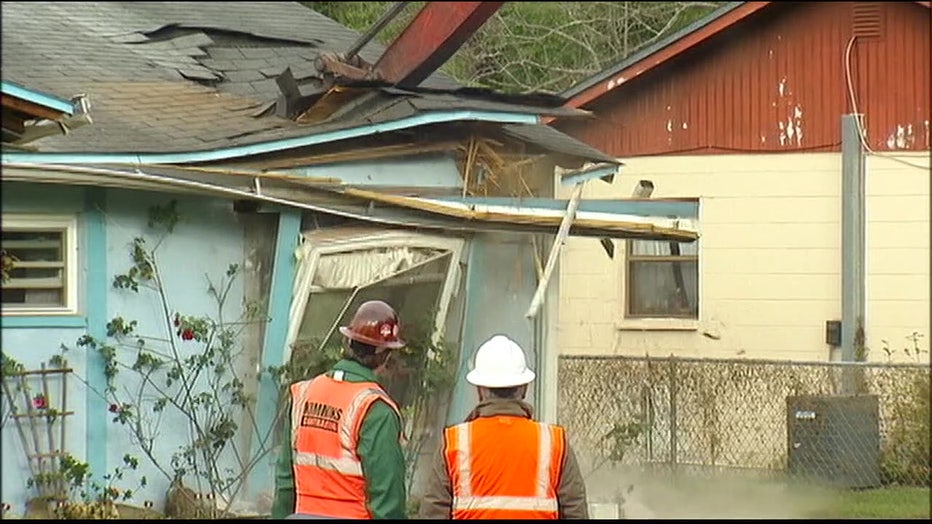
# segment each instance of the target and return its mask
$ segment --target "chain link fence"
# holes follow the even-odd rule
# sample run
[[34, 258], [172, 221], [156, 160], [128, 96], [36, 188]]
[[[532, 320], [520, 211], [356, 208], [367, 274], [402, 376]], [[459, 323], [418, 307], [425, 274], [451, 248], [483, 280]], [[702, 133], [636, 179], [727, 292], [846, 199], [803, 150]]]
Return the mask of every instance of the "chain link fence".
[[559, 371], [559, 422], [565, 426], [587, 477], [599, 468], [632, 466], [680, 473], [705, 474], [726, 471], [778, 476], [786, 474], [848, 487], [874, 487], [893, 484], [930, 487], [930, 367], [924, 364], [825, 363], [632, 357], [561, 357]]

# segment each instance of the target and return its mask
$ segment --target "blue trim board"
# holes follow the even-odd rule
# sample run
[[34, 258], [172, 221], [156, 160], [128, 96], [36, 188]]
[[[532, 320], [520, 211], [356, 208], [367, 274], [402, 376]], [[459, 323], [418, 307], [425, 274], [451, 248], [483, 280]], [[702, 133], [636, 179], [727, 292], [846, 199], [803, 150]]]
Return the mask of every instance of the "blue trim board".
[[[699, 200], [673, 200], [651, 199], [626, 200], [622, 199], [581, 199], [577, 212], [585, 212], [630, 215], [650, 217], [698, 218], [699, 210]], [[471, 205], [505, 206], [515, 208], [531, 208], [553, 210], [566, 210], [569, 200], [541, 198], [479, 197], [438, 196], [427, 199], [445, 202], [453, 202]]]
[[70, 115], [74, 113], [74, 107], [72, 103], [49, 94], [44, 93], [26, 88], [7, 81], [0, 82], [0, 89], [2, 89], [2, 94], [14, 97], [57, 111]]
[[[300, 210], [288, 209], [280, 213], [270, 289], [268, 313], [269, 322], [265, 329], [261, 361], [262, 369], [282, 365], [288, 329], [293, 287], [297, 269], [296, 250], [299, 242], [302, 214]], [[274, 434], [273, 428], [277, 407], [279, 392], [274, 382], [264, 372], [258, 390], [256, 413], [257, 434], [253, 436], [252, 447], [252, 456], [259, 452], [262, 436]], [[250, 472], [250, 489], [253, 490], [269, 484], [272, 480], [269, 476], [275, 460], [274, 454], [270, 454]], [[267, 447], [274, 447], [277, 443], [269, 440]], [[261, 464], [269, 464], [267, 468]]]
[[508, 124], [538, 124], [541, 118], [535, 114], [477, 111], [462, 110], [426, 113], [397, 120], [342, 129], [285, 139], [207, 151], [168, 153], [143, 153], [137, 154], [115, 153], [36, 153], [8, 152], [0, 155], [0, 162], [45, 164], [54, 163], [77, 164], [97, 164], [102, 163], [125, 164], [176, 164], [217, 161], [321, 144], [411, 128], [432, 124], [460, 121], [484, 121]]
[[614, 176], [619, 170], [620, 165], [609, 165], [595, 168], [562, 177], [561, 182], [562, 187], [573, 186], [579, 183], [597, 179], [601, 179], [608, 183], [612, 183]]
[[[86, 293], [87, 331], [89, 335], [99, 340], [107, 338], [108, 306], [107, 230], [105, 213], [107, 192], [105, 188], [88, 188], [86, 192], [84, 222], [86, 237]], [[86, 400], [86, 459], [94, 476], [100, 476], [107, 472], [108, 412], [107, 400], [92, 391], [87, 391]], [[97, 391], [104, 392], [106, 387], [105, 361], [97, 352], [89, 351], [86, 358], [86, 381]]]
[[77, 316], [31, 315], [27, 316], [4, 316], [2, 319], [2, 325], [3, 329], [9, 329], [26, 328], [30, 329], [43, 328], [86, 328], [88, 324], [86, 316]]

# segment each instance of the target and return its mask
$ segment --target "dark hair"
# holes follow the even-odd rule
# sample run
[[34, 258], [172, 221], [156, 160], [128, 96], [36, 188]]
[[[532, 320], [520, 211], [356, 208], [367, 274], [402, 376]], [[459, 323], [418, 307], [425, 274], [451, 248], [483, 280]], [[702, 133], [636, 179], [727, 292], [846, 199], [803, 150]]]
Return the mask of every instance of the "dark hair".
[[518, 393], [522, 386], [513, 386], [515, 387], [495, 388], [487, 388], [491, 397], [502, 399], [516, 399], [519, 397]]
[[377, 347], [350, 339], [349, 338], [347, 347], [344, 353], [348, 359], [355, 361], [370, 369], [375, 369], [384, 363], [390, 353], [386, 351], [379, 353], [376, 352]]

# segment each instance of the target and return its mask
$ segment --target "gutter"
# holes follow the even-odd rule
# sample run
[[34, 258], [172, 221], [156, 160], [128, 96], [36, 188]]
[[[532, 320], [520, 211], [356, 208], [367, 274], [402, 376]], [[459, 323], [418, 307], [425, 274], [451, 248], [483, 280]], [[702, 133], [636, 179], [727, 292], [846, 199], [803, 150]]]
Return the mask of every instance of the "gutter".
[[[236, 189], [215, 184], [146, 173], [139, 170], [129, 171], [83, 166], [7, 163], [3, 166], [5, 181], [38, 181], [54, 179], [50, 171], [88, 176], [80, 180], [72, 179], [71, 183], [85, 183], [98, 186], [109, 185], [91, 177], [100, 177], [118, 182], [117, 187], [153, 188], [164, 187], [259, 201], [284, 206], [344, 217], [371, 223], [407, 227], [431, 227], [441, 230], [459, 229], [466, 231], [478, 231], [481, 226], [526, 226], [530, 228], [549, 228], [558, 226], [566, 214], [558, 210], [508, 208], [496, 213], [482, 212], [478, 213], [452, 208], [441, 201], [432, 201], [351, 189], [330, 192], [394, 205], [405, 209], [425, 211], [437, 216], [455, 219], [455, 225], [429, 225], [412, 221], [411, 215], [385, 216], [372, 215], [370, 207], [360, 212], [348, 211], [324, 205], [317, 205], [271, 195], [263, 192], [257, 176], [254, 190]], [[621, 238], [655, 237], [669, 241], [690, 242], [699, 238], [694, 219], [645, 218], [637, 216], [602, 213], [577, 213], [573, 228], [598, 230], [600, 236], [616, 234]]]
[[182, 164], [220, 161], [321, 144], [397, 131], [432, 124], [466, 121], [480, 121], [507, 124], [540, 124], [540, 115], [533, 114], [462, 110], [425, 113], [393, 121], [377, 123], [273, 141], [213, 150], [173, 153], [35, 153], [5, 152], [0, 155], [1, 164], [15, 163], [40, 165], [57, 164], [120, 164], [137, 165]]
[[137, 169], [133, 172], [91, 167], [44, 164], [8, 163], [4, 162], [2, 166], [5, 180], [13, 180], [17, 179], [28, 180], [29, 177], [18, 176], [9, 170], [35, 170], [46, 171], [53, 170], [65, 173], [86, 174], [133, 181], [139, 183], [149, 183], [180, 188], [189, 190], [230, 196], [261, 201], [274, 204], [324, 213], [370, 222], [392, 225], [406, 225], [403, 220], [390, 220], [377, 217], [346, 212], [340, 210], [252, 192], [230, 188], [202, 182], [176, 179], [169, 177], [145, 173]]

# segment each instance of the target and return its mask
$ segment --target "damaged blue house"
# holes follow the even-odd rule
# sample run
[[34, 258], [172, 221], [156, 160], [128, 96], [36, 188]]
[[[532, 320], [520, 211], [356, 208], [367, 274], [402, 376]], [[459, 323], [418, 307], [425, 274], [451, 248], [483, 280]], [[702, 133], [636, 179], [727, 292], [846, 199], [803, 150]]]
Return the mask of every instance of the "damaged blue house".
[[[333, 331], [364, 299], [385, 298], [439, 347], [449, 348], [456, 371], [448, 398], [428, 411], [426, 425], [409, 428], [427, 443], [412, 452], [412, 461], [432, 451], [435, 426], [464, 417], [474, 399], [463, 378], [476, 345], [493, 334], [504, 331], [530, 349], [539, 376], [530, 399], [544, 418], [554, 419], [556, 280], [547, 284], [566, 234], [601, 238], [696, 239], [691, 222], [674, 217], [654, 217], [646, 202], [578, 201], [585, 184], [616, 176], [621, 162], [540, 123], [545, 117], [587, 118], [588, 112], [561, 107], [564, 100], [548, 95], [510, 95], [462, 87], [437, 72], [437, 55], [410, 64], [399, 78], [368, 74], [394, 52], [295, 2], [141, 2], [55, 3], [3, 2], [3, 65], [2, 236], [4, 255], [2, 334], [5, 383], [44, 378], [57, 363], [66, 367], [39, 396], [4, 395], [2, 501], [17, 515], [42, 491], [28, 481], [53, 470], [64, 453], [86, 461], [95, 479], [124, 465], [127, 454], [140, 457], [135, 475], [148, 478], [130, 501], [168, 512], [173, 479], [203, 493], [234, 514], [263, 514], [270, 502], [279, 386], [270, 370], [318, 353], [340, 341]], [[229, 342], [233, 381], [209, 382], [210, 369], [185, 384], [148, 383], [142, 350], [193, 367], [222, 334], [200, 321], [222, 317], [236, 330]], [[204, 414], [215, 425], [199, 429], [171, 404], [199, 387], [211, 399], [241, 399], [236, 420]], [[230, 430], [213, 461], [225, 472], [208, 482], [185, 466], [184, 446], [196, 435]], [[553, 199], [559, 183], [578, 187], [573, 200]], [[233, 383], [239, 397], [210, 387]]]

